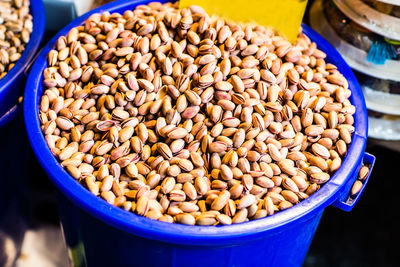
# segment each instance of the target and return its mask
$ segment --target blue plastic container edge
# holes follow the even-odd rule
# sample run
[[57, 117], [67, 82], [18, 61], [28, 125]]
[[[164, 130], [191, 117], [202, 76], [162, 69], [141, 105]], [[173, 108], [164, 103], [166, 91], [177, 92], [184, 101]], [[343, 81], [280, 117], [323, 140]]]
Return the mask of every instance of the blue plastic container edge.
[[[25, 48], [24, 52], [22, 54], [20, 59], [16, 62], [14, 67], [0, 80], [0, 99], [4, 96], [7, 90], [17, 90], [14, 88], [12, 88], [16, 80], [20, 79], [23, 74], [27, 75], [26, 71], [32, 62], [35, 56], [40, 44], [43, 37], [45, 26], [45, 17], [44, 6], [41, 0], [30, 0], [30, 11], [32, 15], [33, 19], [33, 30], [30, 37], [30, 40]], [[20, 109], [12, 106], [10, 110], [4, 114], [0, 114], [0, 128], [6, 124], [13, 119]], [[18, 106], [20, 104], [14, 103]]]
[[170, 224], [149, 219], [123, 210], [107, 203], [103, 200], [95, 196], [75, 181], [59, 164], [48, 148], [41, 131], [37, 112], [41, 93], [43, 89], [41, 85], [42, 73], [46, 65], [46, 55], [54, 45], [59, 36], [64, 35], [73, 27], [78, 26], [92, 14], [104, 11], [114, 12], [115, 10], [131, 8], [140, 4], [145, 4], [150, 1], [140, 0], [138, 1], [117, 1], [95, 9], [75, 20], [63, 29], [45, 46], [32, 68], [25, 92], [25, 101], [24, 106], [25, 118], [28, 135], [34, 151], [40, 162], [57, 188], [70, 200], [76, 205], [95, 217], [114, 227], [132, 234], [151, 239], [178, 244], [209, 245], [233, 244], [239, 242], [246, 237], [257, 238], [259, 232], [270, 231], [282, 231], [284, 226], [306, 217], [318, 212], [335, 201], [339, 197], [342, 185], [353, 176], [355, 170], [363, 158], [366, 143], [368, 124], [365, 103], [361, 89], [353, 73], [340, 55], [330, 44], [314, 31], [307, 26], [303, 25], [304, 33], [319, 45], [317, 47], [328, 54], [327, 61], [335, 64], [348, 80], [352, 92], [351, 101], [357, 108], [355, 119], [356, 130], [347, 155], [340, 168], [327, 184], [307, 199], [289, 209], [269, 217], [240, 224], [218, 227], [205, 227]]
[[19, 103], [14, 106], [7, 112], [2, 116], [0, 118], [0, 129], [4, 126], [6, 125], [15, 118], [22, 108], [22, 104], [20, 103]]

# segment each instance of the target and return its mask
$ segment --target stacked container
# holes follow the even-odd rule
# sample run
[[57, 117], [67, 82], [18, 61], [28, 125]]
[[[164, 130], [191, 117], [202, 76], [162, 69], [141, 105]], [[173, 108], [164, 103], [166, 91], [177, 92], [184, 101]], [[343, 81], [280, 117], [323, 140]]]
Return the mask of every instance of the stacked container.
[[355, 73], [363, 91], [369, 115], [369, 136], [375, 139], [391, 141], [400, 140], [400, 9], [400, 2], [391, 0], [331, 0], [327, 1], [317, 0], [311, 7], [309, 20], [312, 27], [334, 45]]
[[[28, 72], [33, 61], [40, 46], [44, 32], [45, 21], [44, 8], [41, 0], [30, 0], [30, 13], [33, 18], [33, 30], [30, 36], [30, 40], [20, 58], [9, 72], [4, 77], [0, 79], [0, 144], [1, 148], [0, 159], [0, 167], [1, 171], [0, 180], [0, 249], [0, 266], [9, 266], [18, 254], [24, 233], [25, 225], [26, 205], [28, 194], [30, 150], [29, 149], [29, 143], [25, 131], [22, 110], [22, 97]], [[3, 249], [6, 247], [10, 249]]]

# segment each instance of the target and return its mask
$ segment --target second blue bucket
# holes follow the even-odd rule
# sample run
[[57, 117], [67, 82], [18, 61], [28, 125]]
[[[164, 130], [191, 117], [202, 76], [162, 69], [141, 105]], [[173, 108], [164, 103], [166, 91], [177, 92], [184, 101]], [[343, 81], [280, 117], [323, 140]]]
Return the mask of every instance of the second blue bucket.
[[38, 116], [38, 108], [43, 91], [42, 82], [42, 74], [47, 65], [46, 61], [47, 53], [53, 48], [58, 37], [67, 34], [70, 29], [82, 24], [92, 13], [105, 11], [122, 13], [126, 10], [132, 10], [138, 5], [150, 3], [150, 1], [117, 1], [94, 10], [77, 19], [63, 29], [46, 45], [33, 66], [26, 89], [24, 110], [28, 134], [33, 149], [43, 167], [56, 188], [60, 215], [65, 238], [75, 266], [214, 266], [298, 266], [302, 265], [324, 210], [330, 204], [348, 211], [355, 205], [356, 201], [349, 203], [345, 202], [351, 187], [357, 177], [358, 170], [363, 162], [373, 165], [374, 157], [364, 153], [367, 136], [367, 113], [362, 92], [354, 75], [337, 51], [326, 41], [304, 24], [303, 31], [312, 41], [316, 42], [319, 48], [327, 54], [327, 61], [335, 64], [348, 80], [352, 95], [350, 100], [357, 110], [355, 117], [355, 130], [352, 143], [341, 167], [330, 180], [318, 191], [307, 199], [291, 208], [269, 217], [240, 224], [220, 227], [205, 227], [170, 224], [145, 218], [113, 206], [92, 194], [75, 181], [60, 165], [51, 153], [41, 132]]
[[26, 47], [20, 58], [15, 65], [0, 81], [0, 128], [5, 125], [15, 117], [21, 105], [18, 104], [18, 99], [23, 93], [25, 87], [25, 83], [28, 73], [29, 68], [39, 48], [43, 37], [45, 25], [45, 17], [43, 4], [41, 0], [30, 0], [30, 12], [33, 18], [33, 30], [31, 34], [30, 39]]
[[24, 120], [22, 114], [22, 106], [18, 98], [22, 96], [29, 68], [40, 46], [44, 32], [45, 22], [44, 8], [41, 0], [30, 0], [30, 13], [33, 18], [33, 32], [31, 33], [30, 40], [20, 58], [13, 67], [0, 81], [0, 169], [2, 170], [0, 178], [0, 266], [10, 266], [4, 262], [4, 235], [8, 236], [15, 247], [16, 251], [15, 255], [8, 255], [11, 263], [17, 257], [21, 247], [26, 228], [27, 202], [29, 195], [29, 183], [30, 175], [29, 164], [32, 154], [29, 148], [29, 143], [24, 124]]

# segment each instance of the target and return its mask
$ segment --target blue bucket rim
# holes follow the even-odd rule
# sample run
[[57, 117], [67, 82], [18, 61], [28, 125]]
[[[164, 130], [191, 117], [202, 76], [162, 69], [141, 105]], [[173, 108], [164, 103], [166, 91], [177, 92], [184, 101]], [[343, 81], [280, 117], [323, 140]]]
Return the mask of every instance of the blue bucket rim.
[[283, 227], [310, 216], [331, 204], [339, 197], [348, 181], [354, 173], [356, 168], [362, 160], [366, 144], [368, 124], [365, 101], [360, 87], [351, 69], [333, 46], [317, 33], [306, 25], [302, 24], [303, 32], [313, 41], [317, 43], [318, 48], [327, 54], [327, 61], [337, 66], [339, 70], [347, 79], [352, 93], [350, 100], [356, 107], [357, 111], [354, 115], [355, 123], [355, 130], [351, 144], [341, 166], [331, 179], [316, 192], [308, 198], [288, 209], [264, 218], [239, 224], [227, 225], [219, 227], [211, 226], [191, 226], [161, 222], [137, 215], [110, 204], [93, 194], [81, 185], [64, 170], [53, 155], [48, 147], [41, 130], [38, 115], [40, 99], [38, 94], [39, 88], [43, 93], [43, 88], [41, 83], [43, 71], [47, 65], [47, 53], [53, 48], [56, 41], [61, 35], [66, 35], [71, 28], [81, 25], [90, 15], [107, 11], [111, 13], [117, 10], [130, 9], [141, 4], [146, 4], [152, 1], [141, 0], [127, 1], [122, 0], [113, 2], [97, 8], [76, 19], [60, 31], [48, 42], [39, 55], [31, 70], [25, 91], [24, 112], [27, 131], [33, 150], [42, 166], [58, 190], [77, 206], [96, 218], [111, 226], [134, 235], [154, 240], [171, 243], [189, 245], [220, 245], [238, 243], [244, 237], [260, 238], [259, 233], [270, 231], [281, 231]]
[[[13, 68], [2, 78], [0, 80], [0, 99], [4, 93], [5, 94], [7, 90], [15, 90], [11, 85], [18, 79], [19, 79], [22, 74], [26, 72], [32, 62], [41, 43], [44, 34], [45, 24], [45, 11], [44, 6], [41, 0], [30, 0], [30, 12], [32, 16], [33, 20], [33, 29], [28, 43], [25, 48], [25, 49], [20, 58], [15, 64]], [[3, 115], [5, 114], [0, 114], [0, 116]]]
[[4, 114], [0, 117], [0, 129], [4, 126], [8, 124], [10, 122], [19, 114], [20, 110], [22, 110], [22, 104], [20, 103], [18, 103], [12, 107]]

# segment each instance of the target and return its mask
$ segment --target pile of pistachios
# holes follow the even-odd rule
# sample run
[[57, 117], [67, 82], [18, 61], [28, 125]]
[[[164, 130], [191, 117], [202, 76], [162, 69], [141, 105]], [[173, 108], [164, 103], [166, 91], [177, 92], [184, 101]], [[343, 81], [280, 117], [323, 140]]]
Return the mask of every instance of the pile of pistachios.
[[70, 175], [94, 194], [114, 205], [131, 212], [156, 220], [193, 225], [210, 225], [239, 223], [268, 216], [291, 207], [310, 196], [329, 180], [341, 164], [352, 138], [355, 108], [349, 100], [351, 94], [347, 81], [334, 65], [324, 61], [326, 55], [305, 35], [300, 33], [296, 42], [292, 44], [269, 28], [232, 22], [207, 14], [199, 5], [179, 10], [177, 4], [150, 3], [125, 12], [93, 14], [80, 26], [71, 29], [67, 36], [61, 36], [48, 56], [48, 65], [43, 74], [44, 92], [42, 96], [39, 111], [43, 134], [51, 151]]

